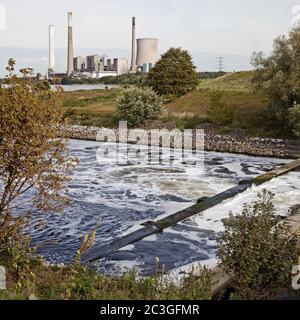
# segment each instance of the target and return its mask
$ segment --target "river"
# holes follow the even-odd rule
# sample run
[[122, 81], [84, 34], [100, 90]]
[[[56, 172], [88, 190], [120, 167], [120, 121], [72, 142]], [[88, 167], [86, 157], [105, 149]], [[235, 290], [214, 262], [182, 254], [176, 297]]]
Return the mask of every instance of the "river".
[[[121, 86], [117, 85], [113, 85], [95, 84], [78, 84], [80, 85], [75, 84], [73, 85], [59, 85], [67, 92], [71, 92], [83, 90], [85, 91], [92, 90], [102, 90], [109, 89], [118, 88]], [[53, 89], [57, 86], [51, 85], [51, 88]]]
[[[289, 160], [207, 152], [205, 154], [205, 163], [204, 172], [191, 165], [180, 165], [175, 160], [180, 157], [178, 152], [174, 153], [174, 162], [172, 166], [166, 164], [148, 165], [140, 162], [129, 166], [117, 164], [113, 162], [104, 164], [97, 161], [96, 152], [99, 147], [104, 145], [98, 142], [71, 140], [70, 145], [71, 154], [81, 160], [72, 175], [72, 180], [69, 185], [69, 193], [73, 204], [60, 215], [34, 216], [32, 228], [33, 243], [54, 240], [52, 244], [44, 244], [39, 251], [51, 263], [69, 262], [79, 246], [84, 234], [91, 231], [100, 220], [101, 222], [96, 238], [96, 243], [105, 244], [120, 236], [137, 229], [142, 222], [155, 219], [170, 214], [194, 204], [199, 198], [212, 196], [236, 185], [240, 180], [252, 178], [270, 170], [275, 166], [284, 164]], [[158, 257], [167, 270], [184, 267], [200, 261], [204, 264], [215, 264], [216, 234], [223, 229], [222, 219], [228, 217], [230, 210], [240, 212], [244, 203], [255, 200], [257, 192], [263, 187], [253, 187], [253, 189], [185, 221], [159, 235], [152, 236], [116, 252], [96, 264], [98, 270], [107, 273], [118, 273], [132, 267], [139, 267], [146, 275], [155, 271], [155, 258]], [[300, 172], [294, 172], [266, 183], [264, 187], [276, 194], [274, 201], [278, 213], [284, 215], [288, 213], [290, 206], [299, 204], [300, 186]], [[45, 229], [36, 229], [42, 219], [47, 223]], [[141, 152], [147, 153], [146, 147], [141, 147]]]

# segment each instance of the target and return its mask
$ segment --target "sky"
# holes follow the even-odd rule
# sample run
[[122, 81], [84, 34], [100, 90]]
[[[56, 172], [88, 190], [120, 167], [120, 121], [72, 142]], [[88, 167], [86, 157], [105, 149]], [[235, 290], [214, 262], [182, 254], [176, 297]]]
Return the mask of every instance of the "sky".
[[65, 72], [67, 39], [67, 11], [73, 11], [73, 19], [75, 55], [83, 54], [104, 53], [111, 55], [120, 55], [130, 58], [131, 36], [131, 16], [137, 16], [137, 37], [158, 37], [160, 54], [172, 46], [179, 46], [190, 51], [199, 70], [206, 71], [217, 70], [217, 57], [223, 56], [226, 71], [250, 69], [249, 59], [254, 51], [262, 51], [268, 54], [271, 50], [273, 41], [278, 35], [287, 34], [292, 27], [293, 19], [300, 18], [300, 0], [157, 0], [53, 0], [49, 1], [41, 0], [0, 0], [0, 72], [4, 69], [6, 60], [10, 57], [15, 57], [20, 66], [32, 66], [38, 71], [46, 72], [48, 55], [48, 24], [54, 24], [56, 28], [56, 40], [57, 71]]

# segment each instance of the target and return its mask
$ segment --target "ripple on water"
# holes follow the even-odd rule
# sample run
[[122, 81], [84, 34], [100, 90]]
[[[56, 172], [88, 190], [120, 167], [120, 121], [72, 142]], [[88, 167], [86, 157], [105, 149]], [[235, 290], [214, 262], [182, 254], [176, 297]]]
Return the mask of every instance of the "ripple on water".
[[[178, 153], [173, 151], [174, 161], [173, 165], [157, 165], [150, 167], [141, 163], [130, 166], [118, 165], [114, 163], [106, 164], [97, 163], [96, 152], [101, 143], [85, 141], [71, 141], [70, 146], [72, 156], [77, 156], [80, 161], [72, 175], [72, 180], [69, 185], [69, 194], [73, 201], [72, 206], [66, 209], [63, 215], [45, 215], [46, 228], [42, 230], [35, 229], [40, 221], [40, 215], [35, 215], [32, 230], [33, 242], [52, 241], [43, 245], [39, 251], [51, 262], [64, 262], [71, 259], [79, 246], [84, 234], [90, 232], [101, 221], [95, 240], [96, 244], [105, 244], [137, 227], [143, 222], [156, 219], [171, 214], [195, 203], [199, 198], [212, 196], [236, 185], [239, 180], [252, 178], [271, 169], [275, 165], [286, 163], [283, 160], [217, 153], [205, 153], [205, 170], [186, 165], [182, 167], [178, 165]], [[97, 263], [99, 270], [113, 272], [126, 266], [140, 266], [144, 273], [152, 273], [155, 269], [155, 259], [158, 255], [168, 270], [198, 261], [210, 261], [215, 258], [216, 240], [217, 232], [222, 230], [222, 219], [228, 216], [229, 210], [239, 211], [245, 201], [254, 201], [256, 192], [260, 189], [255, 188], [248, 192], [173, 227], [160, 234], [118, 251]], [[300, 187], [300, 173], [296, 172], [269, 183], [265, 186], [278, 194], [275, 200], [277, 207], [282, 214], [289, 210], [285, 205], [287, 198], [291, 203], [299, 203]], [[147, 153], [145, 146], [140, 153]]]

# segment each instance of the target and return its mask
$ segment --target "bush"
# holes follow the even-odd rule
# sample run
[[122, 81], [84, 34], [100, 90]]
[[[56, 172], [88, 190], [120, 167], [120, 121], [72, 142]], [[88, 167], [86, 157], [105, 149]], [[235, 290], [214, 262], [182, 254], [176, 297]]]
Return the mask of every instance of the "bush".
[[117, 100], [117, 109], [119, 116], [120, 120], [126, 120], [129, 126], [136, 126], [141, 125], [144, 121], [157, 118], [161, 110], [162, 102], [163, 102], [162, 98], [155, 93], [152, 89], [148, 88], [141, 89], [143, 88], [131, 87], [133, 88], [123, 89], [120, 95]]
[[294, 105], [289, 111], [289, 123], [291, 127], [294, 134], [298, 137], [300, 137], [300, 105], [294, 104]]
[[258, 196], [258, 201], [251, 205], [245, 205], [242, 215], [234, 217], [231, 213], [230, 222], [225, 226], [225, 231], [218, 239], [219, 248], [217, 253], [224, 271], [233, 276], [233, 286], [236, 290], [237, 297], [244, 299], [262, 299], [269, 298], [276, 294], [278, 289], [283, 288], [290, 287], [290, 275], [293, 264], [297, 260], [296, 250], [294, 244], [290, 241], [291, 237], [291, 231], [290, 227], [287, 223], [277, 224], [278, 220], [275, 214], [275, 210], [272, 203], [273, 195], [265, 190]]
[[192, 58], [188, 51], [184, 50], [180, 48], [171, 48], [166, 52], [151, 70], [148, 75], [148, 83], [158, 94], [165, 95], [170, 98], [175, 97], [179, 97], [186, 94], [190, 92], [196, 88], [198, 84], [198, 79], [196, 71], [196, 67], [193, 65]]
[[219, 91], [212, 91], [210, 94], [210, 104], [209, 115], [212, 121], [220, 125], [226, 125], [232, 123], [233, 119], [233, 112], [231, 108], [224, 102], [224, 96], [223, 92]]

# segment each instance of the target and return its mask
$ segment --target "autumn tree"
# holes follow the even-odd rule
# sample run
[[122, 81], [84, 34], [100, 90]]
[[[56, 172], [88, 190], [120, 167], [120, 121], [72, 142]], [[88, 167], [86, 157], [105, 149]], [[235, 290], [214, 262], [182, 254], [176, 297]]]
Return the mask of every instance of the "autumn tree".
[[15, 224], [29, 219], [31, 214], [36, 211], [43, 212], [61, 212], [66, 204], [68, 199], [64, 196], [66, 190], [67, 178], [72, 166], [65, 141], [58, 138], [58, 125], [61, 119], [61, 113], [62, 95], [60, 90], [52, 91], [46, 86], [41, 86], [34, 78], [32, 69], [21, 69], [22, 78], [18, 78], [14, 75], [15, 61], [10, 58], [8, 68], [9, 74], [7, 78], [8, 86], [0, 89], [0, 243], [8, 237]]
[[171, 97], [178, 97], [186, 94], [190, 92], [195, 89], [198, 83], [196, 68], [193, 63], [192, 58], [188, 51], [180, 48], [172, 48], [167, 51], [155, 65], [151, 70], [148, 75], [148, 83], [157, 93]]

